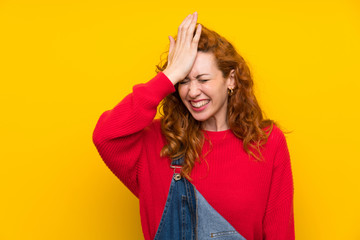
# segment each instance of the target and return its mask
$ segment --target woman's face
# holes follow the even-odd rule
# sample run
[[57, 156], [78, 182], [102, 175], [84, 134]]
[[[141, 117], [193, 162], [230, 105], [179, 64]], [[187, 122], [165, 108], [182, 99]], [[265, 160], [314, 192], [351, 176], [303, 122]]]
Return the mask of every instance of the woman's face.
[[229, 74], [229, 78], [226, 79], [222, 77], [222, 73], [216, 65], [215, 56], [211, 53], [198, 52], [193, 66], [190, 72], [186, 78], [180, 82], [179, 81], [178, 90], [179, 94], [184, 104], [195, 119], [202, 122], [203, 129], [213, 131], [218, 131], [228, 129], [227, 118], [227, 110], [228, 88], [234, 88], [234, 80], [233, 76], [234, 70]]

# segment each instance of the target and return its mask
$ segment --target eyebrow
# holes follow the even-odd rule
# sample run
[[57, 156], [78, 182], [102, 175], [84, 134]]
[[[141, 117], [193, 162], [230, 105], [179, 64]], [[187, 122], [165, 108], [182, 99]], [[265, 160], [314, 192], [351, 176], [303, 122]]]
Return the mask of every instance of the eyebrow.
[[[200, 74], [196, 76], [196, 80], [197, 79], [204, 75], [211, 75], [209, 74]], [[185, 77], [185, 79], [190, 80], [188, 77]]]

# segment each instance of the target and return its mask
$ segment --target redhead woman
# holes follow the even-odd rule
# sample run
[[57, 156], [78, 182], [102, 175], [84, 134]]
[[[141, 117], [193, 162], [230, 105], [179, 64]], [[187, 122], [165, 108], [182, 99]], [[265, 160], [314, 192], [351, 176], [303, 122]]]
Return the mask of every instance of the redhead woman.
[[[113, 108], [104, 112], [100, 117], [93, 133], [93, 141], [102, 159], [111, 170], [139, 200], [142, 229], [145, 239], [169, 240], [188, 239], [290, 240], [294, 238], [293, 193], [293, 181], [290, 158], [285, 137], [283, 133], [273, 120], [264, 119], [253, 91], [253, 81], [248, 66], [230, 42], [215, 32], [197, 23], [197, 12], [186, 17], [179, 27], [176, 38], [169, 37], [170, 43], [169, 52], [166, 63], [157, 65], [156, 75], [145, 84], [134, 85], [132, 92]], [[162, 115], [161, 119], [154, 119], [160, 103]]]

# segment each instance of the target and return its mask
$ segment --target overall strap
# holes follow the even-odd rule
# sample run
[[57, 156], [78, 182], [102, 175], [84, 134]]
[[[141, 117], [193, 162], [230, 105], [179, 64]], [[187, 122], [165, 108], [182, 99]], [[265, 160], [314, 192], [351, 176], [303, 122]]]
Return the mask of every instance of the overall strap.
[[182, 166], [184, 162], [184, 156], [180, 156], [182, 157], [176, 159], [172, 159], [171, 165], [169, 166], [174, 166], [174, 165], [178, 166]]
[[171, 166], [169, 167], [174, 169], [174, 173], [173, 177], [175, 181], [177, 181], [181, 179], [181, 174], [180, 174], [182, 166], [184, 162], [184, 158], [182, 155], [180, 158], [176, 159], [172, 159], [172, 161], [170, 165]]

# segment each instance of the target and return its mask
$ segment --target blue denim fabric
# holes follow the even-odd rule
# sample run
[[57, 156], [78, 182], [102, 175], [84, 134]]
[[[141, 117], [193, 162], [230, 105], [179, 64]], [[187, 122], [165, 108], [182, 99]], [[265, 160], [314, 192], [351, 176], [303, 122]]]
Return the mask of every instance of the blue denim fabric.
[[197, 228], [197, 239], [201, 240], [205, 239], [228, 240], [247, 240], [243, 236], [238, 233], [233, 226], [214, 209], [206, 200], [200, 193], [200, 192], [196, 190], [197, 204], [197, 213], [198, 217]]
[[[184, 178], [179, 178], [177, 173], [174, 170], [174, 175], [172, 179], [167, 199], [159, 226], [156, 234], [154, 240], [201, 240], [205, 239], [228, 240], [247, 240], [237, 232], [206, 200], [189, 181]], [[183, 158], [172, 161], [172, 165], [181, 165], [183, 162]]]

